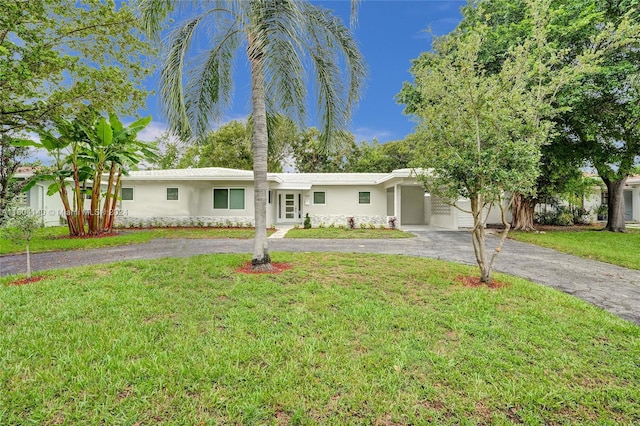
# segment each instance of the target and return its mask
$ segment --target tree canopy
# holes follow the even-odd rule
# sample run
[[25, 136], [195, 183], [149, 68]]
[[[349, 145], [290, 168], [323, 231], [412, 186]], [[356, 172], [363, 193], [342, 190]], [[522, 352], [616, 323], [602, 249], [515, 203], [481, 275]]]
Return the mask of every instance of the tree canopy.
[[591, 56], [577, 58], [577, 67], [563, 67], [559, 65], [560, 53], [547, 43], [548, 5], [546, 1], [527, 1], [524, 14], [532, 23], [532, 33], [504, 52], [502, 60], [495, 64], [486, 64], [485, 57], [486, 40], [494, 35], [495, 29], [482, 21], [469, 28], [461, 27], [450, 35], [435, 39], [432, 52], [423, 53], [413, 64], [414, 84], [406, 84], [398, 97], [406, 106], [406, 111], [420, 118], [415, 136], [420, 140], [417, 157], [413, 164], [423, 170], [419, 176], [431, 194], [459, 208], [458, 199], [468, 198], [473, 219], [472, 239], [482, 282], [489, 283], [494, 262], [509, 229], [502, 212], [504, 230], [502, 238], [491, 259], [487, 257], [485, 243], [486, 209], [503, 207], [503, 194], [532, 194], [538, 176], [541, 147], [546, 143], [553, 128], [554, 100], [559, 88], [570, 83], [586, 68]]
[[[552, 117], [556, 124], [556, 131], [543, 151], [542, 163], [543, 171], [536, 185], [537, 193], [517, 198], [514, 207], [514, 227], [525, 230], [533, 228], [533, 210], [538, 198], [553, 193], [571, 192], [574, 184], [581, 176], [581, 166], [588, 164], [595, 167], [609, 188], [609, 212], [607, 228], [613, 230], [624, 228], [621, 190], [633, 164], [638, 161], [637, 130], [635, 124], [637, 115], [638, 97], [632, 83], [638, 74], [640, 3], [636, 0], [618, 0], [603, 2], [591, 0], [574, 0], [570, 2], [555, 0], [547, 2], [550, 18], [546, 31], [549, 45], [561, 53], [558, 65], [568, 67], [586, 50], [593, 50], [598, 59], [598, 67], [585, 74], [579, 84], [569, 84], [561, 87], [555, 101], [558, 114]], [[489, 74], [498, 71], [510, 48], [533, 33], [533, 20], [526, 12], [527, 0], [485, 0], [463, 7], [463, 19], [456, 32], [470, 31], [479, 23], [485, 23], [493, 29], [481, 46], [479, 58]]]
[[139, 22], [126, 3], [94, 0], [4, 0], [0, 17], [0, 134], [46, 125], [53, 118], [68, 115], [84, 105], [91, 104], [98, 110], [110, 109], [122, 112], [132, 112], [143, 104], [146, 93], [140, 82], [151, 71], [149, 56], [152, 52], [139, 29]]

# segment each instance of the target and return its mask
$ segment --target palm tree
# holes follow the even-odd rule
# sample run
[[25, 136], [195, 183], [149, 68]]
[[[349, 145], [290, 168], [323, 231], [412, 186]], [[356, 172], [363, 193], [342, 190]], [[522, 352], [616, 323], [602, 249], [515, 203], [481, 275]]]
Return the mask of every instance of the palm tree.
[[[310, 68], [317, 83], [317, 110], [322, 119], [322, 140], [328, 147], [337, 133], [346, 126], [353, 106], [358, 100], [366, 72], [364, 60], [348, 28], [327, 10], [306, 1], [294, 0], [230, 0], [182, 2], [167, 0], [139, 0], [138, 5], [148, 34], [157, 39], [161, 31], [161, 23], [174, 9], [175, 4], [189, 3], [193, 15], [176, 27], [168, 36], [166, 56], [162, 67], [160, 89], [171, 131], [187, 138], [204, 134], [211, 120], [218, 120], [231, 99], [233, 90], [232, 71], [235, 56], [241, 49], [245, 52], [250, 67], [252, 116], [254, 124], [252, 137], [253, 153], [255, 224], [256, 229], [252, 262], [254, 269], [271, 269], [266, 230], [268, 133], [267, 128], [267, 114], [283, 113], [302, 123], [305, 115], [306, 85], [306, 68]], [[208, 38], [208, 51], [187, 65], [185, 61], [190, 52], [194, 36], [200, 29]], [[339, 64], [344, 64], [345, 72], [341, 70]]]

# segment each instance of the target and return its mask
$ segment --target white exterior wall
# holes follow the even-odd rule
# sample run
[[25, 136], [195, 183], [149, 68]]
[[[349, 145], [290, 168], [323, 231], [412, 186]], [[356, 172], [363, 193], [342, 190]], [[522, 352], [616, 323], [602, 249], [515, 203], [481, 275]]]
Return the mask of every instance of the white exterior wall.
[[456, 209], [450, 205], [446, 205], [440, 202], [437, 196], [431, 195], [430, 198], [430, 219], [429, 224], [436, 227], [450, 229], [457, 229], [458, 225]]
[[[123, 181], [122, 188], [133, 188], [133, 201], [122, 200], [120, 203], [121, 215], [117, 216], [117, 223], [126, 224], [131, 222], [155, 219], [170, 222], [184, 220], [191, 218], [204, 223], [253, 223], [254, 219], [253, 186], [251, 182], [241, 181], [216, 182], [208, 181]], [[245, 189], [244, 209], [213, 209], [213, 188], [241, 188]], [[178, 200], [167, 200], [167, 188], [178, 188]]]
[[425, 198], [424, 189], [420, 186], [415, 185], [415, 186], [400, 186], [401, 194], [401, 206], [402, 216], [401, 221], [403, 225], [422, 225], [427, 223], [425, 220]]
[[[486, 208], [484, 214], [487, 219], [487, 224], [497, 224], [502, 225], [501, 211], [498, 205], [494, 205], [490, 210]], [[503, 207], [505, 210], [505, 220], [510, 224], [512, 220], [512, 210], [509, 208], [507, 209], [508, 200], [503, 200]]]
[[[27, 195], [28, 199], [27, 201], [30, 208], [42, 216], [45, 226], [61, 226], [61, 217], [65, 217], [65, 210], [60, 196], [57, 192], [51, 196], [47, 196], [47, 192], [48, 186], [53, 182], [42, 182], [33, 186], [29, 191]], [[70, 185], [68, 189], [70, 196], [70, 204], [72, 201], [72, 191]]]
[[638, 186], [632, 186], [632, 220], [635, 222], [640, 222], [640, 185], [636, 185]]
[[[354, 217], [358, 228], [361, 223], [368, 224], [387, 225], [387, 189], [380, 186], [313, 186], [309, 191], [303, 191], [301, 208], [304, 216], [308, 212], [312, 220], [312, 226], [318, 226], [322, 224], [328, 226], [332, 224], [336, 226], [341, 225], [347, 226], [348, 217]], [[313, 203], [313, 192], [325, 192], [325, 205]], [[359, 204], [359, 192], [370, 192], [370, 204]]]

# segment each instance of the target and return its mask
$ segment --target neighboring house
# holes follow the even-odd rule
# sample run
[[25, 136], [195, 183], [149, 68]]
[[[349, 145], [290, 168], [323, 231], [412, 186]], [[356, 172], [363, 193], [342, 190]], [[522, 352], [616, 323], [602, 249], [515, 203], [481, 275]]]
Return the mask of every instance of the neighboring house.
[[[624, 210], [625, 222], [640, 222], [640, 175], [629, 177], [623, 190]], [[607, 205], [608, 201], [608, 196], [605, 185], [601, 184], [593, 187], [591, 194], [585, 196], [582, 201], [582, 207], [588, 210], [593, 221], [600, 220], [606, 220], [606, 216], [602, 216], [597, 214], [598, 207]], [[539, 204], [536, 211], [540, 212], [550, 207], [544, 204]], [[595, 175], [589, 175], [592, 177], [598, 177]], [[568, 205], [565, 201], [562, 205]]]
[[[389, 226], [389, 218], [396, 217], [395, 225], [400, 228], [416, 225], [428, 225], [449, 229], [472, 226], [471, 216], [452, 207], [427, 194], [408, 168], [386, 173], [268, 173], [269, 185], [267, 223], [271, 225], [302, 224], [307, 213], [313, 226], [347, 226], [348, 218], [353, 217], [357, 226]], [[122, 178], [121, 199], [116, 223], [120, 225], [178, 224], [235, 225], [241, 224], [245, 226], [254, 222], [253, 190], [253, 171], [218, 168], [189, 169], [133, 171]], [[59, 225], [64, 212], [58, 194], [46, 195], [47, 183], [39, 183], [28, 192], [27, 204], [34, 209], [41, 211], [48, 225]]]

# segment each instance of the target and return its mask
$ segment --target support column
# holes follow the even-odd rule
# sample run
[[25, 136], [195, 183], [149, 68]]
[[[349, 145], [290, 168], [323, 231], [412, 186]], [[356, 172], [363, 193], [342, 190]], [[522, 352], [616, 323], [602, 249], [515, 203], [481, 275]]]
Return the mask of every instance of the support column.
[[640, 186], [634, 186], [632, 190], [632, 220], [638, 222], [640, 222]]
[[396, 225], [397, 229], [402, 227], [401, 214], [402, 214], [401, 209], [401, 187], [399, 184], [395, 184], [397, 185], [394, 185], [394, 210], [395, 216], [397, 220]]

